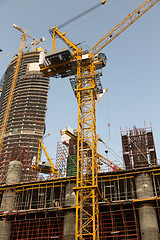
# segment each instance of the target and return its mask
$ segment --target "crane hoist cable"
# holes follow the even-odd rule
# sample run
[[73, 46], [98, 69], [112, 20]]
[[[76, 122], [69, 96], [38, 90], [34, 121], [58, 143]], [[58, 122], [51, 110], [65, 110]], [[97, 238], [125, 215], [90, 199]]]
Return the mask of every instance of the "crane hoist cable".
[[66, 22], [58, 26], [59, 29], [67, 25], [80, 18], [86, 15], [99, 7], [103, 4], [105, 4], [106, 1], [102, 1], [102, 2], [95, 5], [81, 13], [76, 16], [72, 18]]
[[[86, 15], [96, 9], [102, 5], [103, 5], [107, 2], [106, 1], [102, 1], [97, 4], [88, 9], [83, 12], [72, 18], [66, 22], [58, 26], [58, 29], [60, 29], [65, 26], [71, 23], [74, 23], [72, 22]], [[52, 37], [53, 33], [52, 29], [49, 29], [49, 31]]]
[[[105, 9], [105, 8], [102, 9], [101, 7], [101, 9], [92, 15], [90, 15], [86, 18], [80, 22], [76, 24], [75, 25], [70, 27], [67, 31], [68, 32], [69, 32], [75, 28], [76, 28], [80, 25], [88, 21], [92, 18], [93, 20], [93, 18], [97, 18], [99, 14], [100, 15]], [[112, 3], [108, 4], [107, 4], [106, 8], [109, 8], [114, 5], [118, 3], [117, 2], [121, 1], [119, 0], [116, 1]]]
[[104, 145], [108, 150], [108, 151], [112, 152], [111, 153], [117, 160], [120, 164], [120, 165], [124, 164], [122, 162], [122, 158], [110, 147], [99, 137], [98, 140], [100, 142], [104, 144]]
[[[98, 99], [97, 97], [96, 106], [95, 104], [96, 108], [104, 95], [108, 90], [108, 88], [105, 89], [103, 89], [103, 93], [99, 94]], [[48, 137], [56, 131], [59, 129], [57, 128], [48, 133], [44, 135], [43, 139]], [[73, 114], [72, 116], [65, 121], [64, 120], [63, 124], [67, 124], [67, 122], [75, 117]]]
[[0, 57], [0, 59], [2, 59], [15, 53], [19, 51], [19, 49], [15, 50]]

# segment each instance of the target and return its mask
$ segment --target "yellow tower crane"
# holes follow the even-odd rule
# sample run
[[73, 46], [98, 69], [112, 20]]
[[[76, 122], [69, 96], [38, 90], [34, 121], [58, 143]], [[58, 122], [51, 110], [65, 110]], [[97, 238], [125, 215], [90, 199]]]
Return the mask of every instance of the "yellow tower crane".
[[[38, 153], [37, 156], [37, 163], [36, 161], [33, 165], [32, 163], [32, 170], [34, 170], [38, 171], [42, 173], [48, 173], [52, 174], [52, 176], [56, 178], [60, 176], [60, 174], [58, 170], [59, 169], [56, 169], [52, 161], [47, 152], [46, 148], [43, 144], [42, 139], [39, 139]], [[46, 156], [48, 161], [50, 165], [46, 165], [46, 161], [45, 163], [44, 161], [45, 164], [41, 163], [40, 165], [40, 160], [41, 148], [44, 151], [45, 155]]]
[[15, 24], [14, 23], [13, 27], [20, 31], [22, 34], [21, 38], [21, 42], [19, 52], [19, 56], [18, 54], [15, 70], [9, 95], [6, 108], [5, 111], [3, 120], [0, 131], [0, 154], [1, 152], [4, 138], [7, 126], [7, 123], [10, 112], [11, 107], [15, 89], [18, 77], [18, 75], [20, 67], [24, 46], [24, 42], [25, 44], [26, 37], [28, 37], [32, 39], [34, 43], [33, 46], [32, 51], [34, 51], [35, 46], [41, 42], [42, 41], [44, 41], [44, 38], [42, 38], [39, 40], [38, 41], [34, 38], [30, 36], [27, 32], [28, 30], [26, 29], [24, 30]]
[[[45, 76], [61, 77], [74, 76], [70, 81], [78, 102], [78, 127], [77, 150], [77, 179], [75, 191], [76, 191], [76, 228], [75, 239], [77, 240], [88, 239], [99, 240], [99, 211], [98, 204], [99, 192], [97, 176], [98, 171], [97, 156], [97, 145], [96, 122], [96, 109], [95, 105], [98, 93], [101, 93], [102, 89], [101, 87], [100, 76], [96, 71], [106, 65], [106, 58], [104, 53], [99, 52], [112, 41], [146, 12], [157, 3], [160, 1], [160, 0], [147, 0], [136, 9], [136, 10], [131, 13], [121, 22], [103, 37], [86, 53], [85, 53], [68, 39], [65, 36], [66, 33], [60, 33], [57, 27], [53, 27], [50, 32], [53, 34], [52, 47], [52, 52], [46, 54], [42, 53], [40, 57], [40, 67]], [[68, 48], [64, 48], [56, 51], [56, 36], [60, 37], [68, 46]]]

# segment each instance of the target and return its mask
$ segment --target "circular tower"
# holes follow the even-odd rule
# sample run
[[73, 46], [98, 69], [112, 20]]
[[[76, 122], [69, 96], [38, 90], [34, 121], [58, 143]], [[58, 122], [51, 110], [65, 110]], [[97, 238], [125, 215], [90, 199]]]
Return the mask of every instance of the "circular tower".
[[[35, 52], [24, 53], [22, 58], [19, 72], [16, 86], [9, 116], [5, 136], [4, 135], [3, 147], [0, 159], [0, 178], [1, 182], [5, 182], [6, 176], [7, 171], [9, 162], [15, 160], [21, 161], [22, 165], [22, 181], [30, 181], [34, 179], [35, 173], [31, 170], [32, 160], [37, 157], [39, 139], [42, 139], [45, 130], [45, 118], [47, 106], [47, 102], [49, 86], [49, 78], [42, 75], [40, 71], [39, 64], [39, 51], [33, 51]], [[0, 100], [0, 126], [2, 125], [8, 98], [9, 95], [15, 68], [17, 60], [17, 56], [15, 56], [7, 68], [5, 73], [4, 84]]]

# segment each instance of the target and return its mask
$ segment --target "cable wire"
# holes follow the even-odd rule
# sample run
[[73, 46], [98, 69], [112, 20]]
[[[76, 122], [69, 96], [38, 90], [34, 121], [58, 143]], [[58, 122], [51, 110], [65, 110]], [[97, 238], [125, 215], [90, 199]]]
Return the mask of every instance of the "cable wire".
[[59, 29], [65, 26], [78, 19], [82, 17], [95, 9], [101, 6], [103, 4], [99, 3], [94, 6], [90, 8], [76, 16], [72, 18], [66, 22], [58, 26]]

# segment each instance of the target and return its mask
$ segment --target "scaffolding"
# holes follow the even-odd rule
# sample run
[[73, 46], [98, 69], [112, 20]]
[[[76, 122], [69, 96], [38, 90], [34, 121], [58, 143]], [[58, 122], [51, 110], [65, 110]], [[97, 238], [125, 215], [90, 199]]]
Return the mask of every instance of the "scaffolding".
[[[29, 145], [28, 146], [14, 147], [4, 153], [2, 148], [2, 153], [0, 157], [0, 163], [1, 161], [0, 168], [0, 182], [2, 183], [6, 180], [9, 164], [12, 161], [19, 161], [21, 164], [21, 169], [23, 177], [22, 182], [26, 182], [34, 180], [36, 180], [38, 176], [38, 172], [34, 171], [31, 169], [32, 165], [32, 156]], [[15, 178], [15, 182], [17, 182], [16, 180]]]
[[67, 162], [68, 152], [69, 150], [68, 145], [65, 144], [61, 142], [57, 142], [56, 160], [55, 166], [58, 170], [61, 176], [61, 177], [65, 177], [66, 175], [66, 168]]
[[[11, 225], [11, 235], [10, 239], [30, 239], [34, 240], [39, 239], [64, 239], [64, 219], [67, 211], [73, 212], [73, 219], [75, 216], [74, 214], [77, 207], [66, 204], [66, 187], [69, 183], [71, 186], [76, 183], [76, 177], [64, 178], [32, 182], [22, 183], [11, 185], [0, 185], [0, 202], [1, 206], [0, 211], [0, 224], [2, 220]], [[153, 168], [147, 167], [144, 169], [130, 170], [104, 173], [98, 174], [98, 185], [103, 197], [98, 199], [99, 211], [99, 229], [100, 239], [122, 240], [127, 239], [141, 240], [139, 216], [138, 213], [139, 207], [147, 205], [153, 206], [156, 210], [158, 222], [160, 225], [160, 168], [155, 166], [151, 167]], [[153, 196], [149, 198], [138, 199], [136, 189], [136, 177], [141, 173], [150, 176], [153, 187]], [[7, 210], [7, 199], [12, 203]], [[146, 185], [146, 181], [144, 178], [144, 182]], [[8, 229], [6, 224], [6, 232]]]
[[157, 165], [157, 158], [156, 153], [153, 136], [152, 129], [150, 128], [139, 128], [134, 127], [133, 130], [128, 130], [121, 132], [123, 155], [124, 162], [126, 169], [129, 169], [141, 167], [153, 166]]
[[136, 210], [134, 206], [134, 204], [126, 204], [120, 203], [122, 204], [116, 205], [109, 204], [109, 206], [105, 207], [100, 207], [100, 239], [109, 239], [113, 240], [124, 239], [134, 239], [138, 240], [139, 238], [139, 224], [137, 223]]
[[[0, 179], [4, 184], [9, 162], [16, 159], [18, 155], [14, 156], [13, 151], [17, 150], [20, 155], [24, 158], [23, 162], [25, 162], [23, 171], [23, 181], [29, 181], [35, 179], [34, 175], [28, 175], [28, 170], [32, 162], [33, 157], [37, 156], [38, 148], [38, 141], [42, 138], [45, 131], [45, 117], [47, 104], [49, 85], [49, 78], [43, 77], [40, 71], [38, 63], [39, 57], [39, 52], [35, 52], [25, 53], [23, 54], [15, 90], [7, 125], [3, 143], [3, 148], [0, 155]], [[0, 126], [2, 125], [8, 97], [10, 90], [14, 73], [14, 68], [16, 64], [17, 58], [15, 57], [9, 65], [5, 73], [4, 84], [0, 100]]]
[[[39, 181], [28, 182], [11, 185], [0, 185], [0, 192], [3, 196], [4, 191], [11, 191], [14, 193], [16, 193], [15, 204], [10, 210], [11, 211], [40, 209], [48, 208], [57, 206], [62, 207], [64, 203], [65, 195], [65, 190], [67, 182], [75, 182], [76, 177], [65, 177], [67, 178], [54, 179]], [[142, 173], [148, 174], [150, 176], [153, 187], [153, 191], [154, 195], [151, 199], [155, 198], [160, 197], [160, 170], [157, 166], [152, 168], [140, 169], [136, 171], [129, 171], [113, 172], [103, 173], [99, 174], [98, 180], [99, 188], [102, 194], [102, 199], [107, 199], [107, 202], [119, 203], [120, 201], [128, 202], [132, 201], [137, 202], [137, 197], [135, 181], [136, 176]], [[143, 181], [147, 184], [146, 180]]]
[[[60, 173], [61, 176], [60, 177], [76, 176], [77, 172], [77, 135], [70, 137], [70, 139], [64, 140], [60, 142], [57, 142], [56, 159], [56, 164], [55, 162], [56, 169], [58, 169]], [[98, 171], [99, 173], [106, 172], [115, 171], [119, 169], [120, 170], [121, 168], [117, 165], [116, 165], [105, 157], [98, 153], [97, 152], [98, 162]]]
[[49, 212], [43, 213], [29, 214], [25, 213], [23, 217], [16, 215], [13, 220], [11, 220], [12, 229], [11, 240], [20, 239], [28, 240], [30, 239], [35, 240], [48, 239], [52, 239], [63, 240], [63, 217], [60, 213], [56, 211], [54, 214]]

